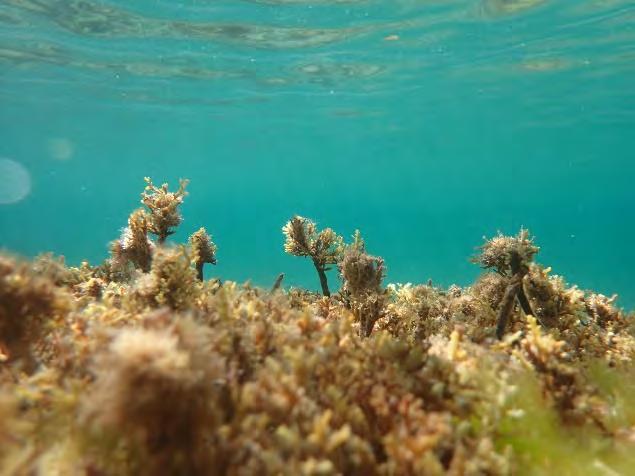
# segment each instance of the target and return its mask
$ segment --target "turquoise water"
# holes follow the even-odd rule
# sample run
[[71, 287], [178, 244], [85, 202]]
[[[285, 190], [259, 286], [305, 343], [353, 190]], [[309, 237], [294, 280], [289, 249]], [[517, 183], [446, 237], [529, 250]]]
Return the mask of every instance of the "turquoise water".
[[[294, 213], [304, 215], [347, 236], [361, 228], [370, 252], [385, 257], [390, 282], [470, 283], [480, 271], [467, 260], [485, 235], [516, 232], [522, 224], [531, 230], [542, 249], [537, 259], [580, 286], [619, 296], [621, 305], [635, 308], [635, 212], [635, 3], [624, 1], [459, 0], [455, 1], [378, 0], [374, 1], [68, 0], [3, 0], [0, 4], [0, 159], [0, 196], [0, 246], [30, 256], [49, 249], [74, 264], [85, 258], [98, 264], [138, 203], [144, 176], [175, 185], [179, 177], [191, 178], [182, 227], [172, 240], [183, 241], [200, 226], [205, 226], [218, 244], [218, 266], [206, 273], [269, 286], [279, 272], [286, 272], [285, 284], [319, 287], [310, 262], [283, 254], [281, 227]], [[28, 176], [10, 173], [5, 164], [20, 164]]]

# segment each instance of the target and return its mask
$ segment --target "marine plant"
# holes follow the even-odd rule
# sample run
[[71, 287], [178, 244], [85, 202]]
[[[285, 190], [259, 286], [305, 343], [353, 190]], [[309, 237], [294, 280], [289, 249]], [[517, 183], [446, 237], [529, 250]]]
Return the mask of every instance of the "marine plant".
[[128, 226], [122, 230], [121, 237], [112, 243], [110, 249], [112, 257], [112, 263], [115, 268], [119, 270], [124, 269], [130, 262], [135, 268], [147, 273], [151, 266], [153, 250], [155, 246], [148, 236], [150, 229], [148, 214], [140, 208], [133, 211], [128, 218]]
[[318, 231], [315, 223], [309, 219], [296, 215], [284, 225], [282, 229], [285, 239], [284, 250], [291, 255], [311, 258], [314, 266], [318, 274], [323, 295], [328, 297], [330, 294], [326, 272], [328, 270], [327, 265], [335, 265], [341, 257], [343, 250], [343, 239], [330, 228]]
[[59, 287], [48, 277], [39, 275], [33, 272], [29, 264], [0, 254], [0, 365], [7, 363], [11, 364], [16, 363], [23, 370], [30, 373], [35, 370], [37, 363], [33, 353], [33, 347], [45, 332], [47, 322], [63, 315], [70, 309], [72, 301], [67, 292]]
[[[149, 273], [157, 247], [163, 246], [168, 236], [175, 232], [174, 228], [180, 224], [182, 220], [179, 208], [188, 192], [184, 191], [189, 181], [180, 179], [179, 188], [176, 192], [170, 192], [166, 182], [160, 187], [155, 186], [149, 177], [145, 177], [146, 186], [141, 195], [141, 202], [147, 209], [140, 208], [133, 211], [129, 217], [127, 227], [123, 229], [121, 237], [112, 243], [110, 247], [112, 258], [108, 264], [108, 272], [117, 274], [124, 279], [130, 279], [130, 274], [126, 269], [129, 264], [145, 273]], [[203, 281], [203, 267], [205, 263], [216, 264], [216, 253], [217, 247], [203, 226], [189, 237], [190, 253], [199, 281]], [[157, 236], [156, 244], [149, 237], [150, 233]]]
[[38, 275], [48, 277], [56, 286], [65, 287], [71, 289], [85, 280], [87, 276], [92, 276], [92, 271], [90, 265], [84, 260], [79, 267], [74, 267], [66, 266], [64, 256], [55, 257], [52, 253], [44, 253], [35, 257], [31, 267], [33, 272]]
[[[210, 331], [185, 318], [171, 319], [169, 324], [160, 318], [145, 319], [145, 328], [130, 328], [119, 331], [107, 348], [97, 358], [94, 367], [95, 381], [91, 394], [84, 399], [79, 410], [80, 423], [86, 436], [84, 444], [86, 451], [95, 451], [96, 459], [107, 467], [109, 460], [126, 457], [129, 474], [154, 475], [162, 474], [203, 475], [214, 473], [214, 452], [209, 450], [209, 443], [223, 420], [225, 410], [217, 401], [220, 394], [217, 382], [224, 373], [224, 358], [208, 350]], [[120, 443], [114, 446], [107, 441], [114, 434]]]
[[486, 241], [480, 248], [480, 255], [473, 258], [473, 262], [478, 263], [485, 269], [493, 268], [499, 274], [507, 278], [507, 285], [499, 308], [496, 333], [498, 338], [502, 339], [510, 316], [517, 300], [525, 314], [534, 315], [524, 289], [523, 279], [529, 271], [529, 266], [534, 256], [539, 250], [534, 244], [527, 230], [521, 229], [517, 235], [512, 237], [499, 234], [495, 237]]
[[144, 304], [154, 308], [166, 306], [174, 310], [182, 310], [187, 308], [199, 292], [197, 273], [191, 266], [191, 258], [185, 246], [180, 245], [176, 247], [157, 247], [154, 252], [150, 271], [137, 279], [130, 295], [133, 302]]
[[189, 237], [190, 251], [197, 274], [197, 278], [202, 282], [204, 278], [203, 271], [204, 264], [207, 263], [215, 265], [217, 263], [216, 256], [217, 247], [212, 240], [211, 236], [206, 231], [204, 227], [202, 227]]
[[141, 202], [149, 209], [148, 222], [148, 231], [157, 236], [157, 240], [158, 244], [163, 244], [168, 237], [174, 233], [174, 228], [180, 224], [182, 219], [179, 208], [187, 194], [185, 189], [189, 181], [182, 179], [179, 182], [179, 189], [175, 192], [169, 192], [167, 183], [162, 184], [160, 187], [155, 186], [149, 177], [145, 177], [146, 186], [141, 195]]
[[[350, 243], [334, 256], [343, 282], [339, 294], [329, 299], [300, 288], [284, 289], [281, 273], [270, 291], [251, 284], [197, 280], [196, 263], [204, 254], [194, 246], [153, 245], [147, 272], [125, 257], [126, 280], [111, 270], [112, 263], [75, 268], [47, 255], [31, 261], [0, 255], [0, 475], [81, 475], [332, 475], [430, 475], [630, 474], [635, 464], [634, 316], [619, 308], [615, 297], [581, 290], [532, 260], [537, 248], [521, 235], [485, 243], [478, 262], [499, 272], [484, 273], [473, 285], [444, 287], [428, 284], [384, 284], [384, 261], [369, 254], [359, 232]], [[522, 287], [536, 317], [521, 317], [513, 306], [503, 340], [496, 339], [499, 309], [518, 267], [525, 268]], [[301, 222], [300, 230], [317, 239], [318, 231]]]
[[371, 256], [365, 252], [365, 246], [360, 234], [355, 232], [353, 244], [346, 247], [338, 266], [343, 284], [340, 292], [351, 309], [360, 327], [359, 331], [361, 336], [366, 337], [370, 335], [377, 320], [382, 316], [386, 302], [387, 293], [382, 288], [382, 282], [385, 276], [384, 262], [382, 258]]

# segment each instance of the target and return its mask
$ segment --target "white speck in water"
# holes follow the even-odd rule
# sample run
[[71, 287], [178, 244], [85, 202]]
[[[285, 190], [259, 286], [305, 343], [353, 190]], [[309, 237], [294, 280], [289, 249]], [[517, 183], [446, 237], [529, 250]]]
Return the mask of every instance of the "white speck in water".
[[0, 204], [13, 204], [19, 202], [28, 196], [31, 190], [31, 178], [27, 169], [19, 163], [10, 159], [0, 158]]
[[301, 68], [303, 72], [307, 73], [312, 74], [318, 73], [320, 71], [320, 67], [318, 65], [312, 64], [308, 64], [310, 65], [306, 65]]

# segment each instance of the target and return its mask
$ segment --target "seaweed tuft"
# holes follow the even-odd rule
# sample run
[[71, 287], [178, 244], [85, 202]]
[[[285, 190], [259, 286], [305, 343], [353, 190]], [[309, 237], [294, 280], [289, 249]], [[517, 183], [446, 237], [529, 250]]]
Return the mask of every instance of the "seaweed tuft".
[[37, 363], [34, 353], [33, 348], [45, 332], [48, 322], [63, 318], [72, 307], [72, 300], [68, 293], [58, 287], [49, 277], [36, 274], [28, 263], [0, 254], [0, 367], [7, 364], [15, 364], [28, 373], [35, 371]]
[[154, 243], [148, 238], [149, 226], [149, 219], [148, 214], [141, 208], [132, 212], [128, 219], [128, 226], [124, 228], [119, 239], [113, 242], [110, 247], [112, 268], [119, 271], [125, 271], [129, 264], [138, 269], [144, 272], [149, 272], [152, 260], [152, 254], [155, 247]]
[[153, 308], [165, 306], [174, 310], [184, 310], [191, 306], [200, 291], [196, 272], [191, 265], [191, 258], [185, 246], [181, 245], [174, 247], [158, 247], [154, 252], [151, 268], [148, 273], [141, 276], [137, 279], [130, 295], [132, 303], [136, 303]]
[[496, 334], [498, 338], [502, 339], [514, 308], [517, 300], [525, 314], [530, 315], [534, 314], [524, 289], [524, 278], [528, 274], [530, 265], [535, 254], [540, 250], [534, 243], [527, 229], [521, 229], [517, 235], [512, 237], [499, 234], [480, 247], [481, 253], [471, 260], [486, 269], [492, 268], [500, 275], [509, 279], [499, 307]]
[[[160, 474], [202, 475], [214, 472], [215, 458], [208, 445], [223, 420], [223, 409], [215, 402], [219, 394], [216, 382], [223, 377], [224, 362], [222, 357], [208, 351], [209, 331], [186, 319], [179, 318], [172, 325], [146, 329], [124, 329], [117, 334], [108, 348], [98, 359], [94, 370], [96, 379], [92, 391], [84, 400], [80, 415], [82, 426], [87, 430], [87, 442], [92, 443], [105, 466], [117, 457], [116, 452], [127, 454], [127, 468], [118, 469], [122, 473], [153, 475]], [[108, 437], [120, 442], [114, 446], [107, 444]]]
[[306, 218], [299, 216], [295, 216], [288, 221], [282, 229], [285, 238], [284, 251], [292, 255], [311, 258], [319, 278], [323, 295], [328, 297], [330, 294], [326, 272], [328, 270], [327, 265], [332, 265], [337, 264], [342, 254], [344, 247], [342, 236], [337, 235], [332, 229], [327, 228], [318, 232], [316, 224], [312, 221]]
[[347, 247], [338, 266], [343, 283], [341, 293], [360, 325], [360, 335], [366, 338], [370, 335], [376, 322], [384, 315], [384, 311], [387, 300], [387, 293], [382, 287], [382, 283], [385, 276], [384, 262], [382, 258], [371, 256], [366, 253], [364, 244], [359, 236], [359, 240], [355, 240], [353, 245]]
[[157, 240], [159, 244], [163, 244], [168, 237], [174, 233], [174, 229], [181, 223], [182, 219], [179, 208], [187, 194], [186, 188], [189, 181], [182, 179], [179, 182], [179, 189], [175, 192], [169, 192], [167, 183], [162, 184], [160, 187], [155, 186], [149, 177], [145, 177], [146, 186], [141, 196], [141, 203], [147, 207], [149, 211], [148, 220], [148, 231], [157, 236]]
[[203, 267], [206, 262], [213, 265], [217, 264], [216, 255], [217, 247], [212, 240], [211, 236], [206, 231], [204, 227], [202, 227], [189, 237], [190, 251], [195, 268], [197, 272], [197, 278], [201, 281], [203, 281]]

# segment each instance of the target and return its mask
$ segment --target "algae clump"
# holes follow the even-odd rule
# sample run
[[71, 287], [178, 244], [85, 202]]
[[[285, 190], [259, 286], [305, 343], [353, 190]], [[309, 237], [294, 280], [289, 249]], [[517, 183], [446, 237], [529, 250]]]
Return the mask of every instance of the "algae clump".
[[[538, 249], [526, 231], [485, 241], [476, 260], [485, 270], [472, 286], [443, 288], [428, 284], [386, 284], [384, 259], [369, 254], [359, 232], [348, 245], [330, 229], [319, 231], [311, 220], [295, 216], [284, 228], [286, 252], [313, 260], [324, 295], [282, 285], [282, 273], [270, 290], [216, 279], [202, 280], [203, 264], [216, 262], [216, 246], [203, 227], [192, 234], [187, 247], [166, 241], [181, 221], [179, 209], [185, 195], [184, 180], [176, 193], [148, 182], [143, 209], [133, 211], [120, 240], [113, 245], [111, 258], [98, 266], [67, 267], [63, 260], [44, 255], [31, 262], [0, 254], [0, 474], [157, 475], [329, 474], [374, 475], [629, 474], [635, 462], [634, 316], [617, 307], [615, 298], [573, 287], [534, 260]], [[327, 266], [338, 266], [341, 288], [331, 294], [326, 279]]]

